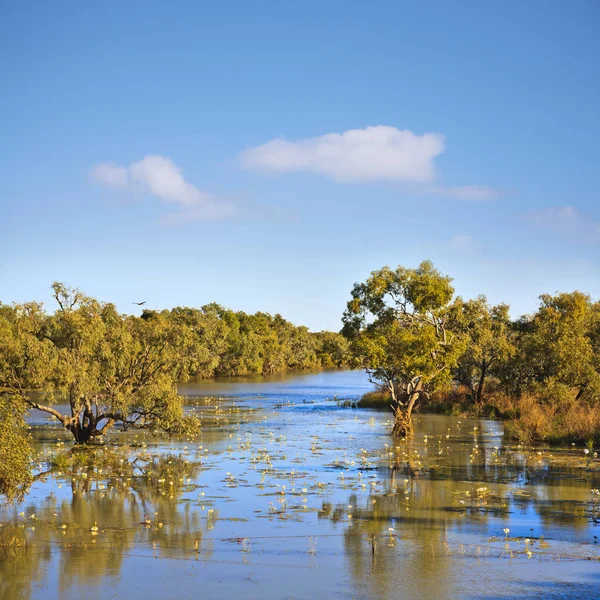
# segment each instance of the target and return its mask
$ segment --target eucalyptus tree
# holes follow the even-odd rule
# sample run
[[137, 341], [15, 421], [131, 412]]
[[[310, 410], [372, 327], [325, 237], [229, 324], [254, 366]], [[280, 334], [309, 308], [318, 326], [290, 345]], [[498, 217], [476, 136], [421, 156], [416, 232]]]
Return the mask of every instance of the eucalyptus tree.
[[463, 336], [465, 344], [464, 349], [455, 371], [455, 379], [469, 389], [472, 400], [477, 403], [482, 402], [486, 381], [490, 375], [498, 371], [515, 352], [508, 305], [504, 304], [490, 306], [485, 296], [480, 296], [476, 299], [464, 302], [458, 301], [454, 329]]
[[[168, 311], [164, 311], [163, 315], [173, 323], [188, 328], [190, 331], [187, 361], [182, 361], [180, 365], [180, 379], [185, 378], [184, 368], [188, 370], [189, 377], [208, 378], [213, 376], [221, 361], [221, 356], [226, 352], [227, 344], [228, 327], [226, 323], [219, 315], [219, 306], [215, 304], [204, 305], [201, 309], [182, 307], [178, 307]], [[144, 311], [144, 315], [148, 314], [152, 311]]]
[[17, 500], [23, 495], [31, 481], [30, 463], [31, 457], [30, 437], [24, 417], [27, 406], [23, 400], [27, 388], [41, 385], [50, 359], [45, 347], [31, 333], [33, 322], [42, 313], [40, 304], [31, 303], [17, 307], [0, 304], [0, 494], [9, 500]]
[[0, 347], [0, 388], [4, 395], [17, 398], [30, 407], [50, 414], [72, 433], [77, 442], [84, 443], [104, 433], [117, 422], [124, 428], [151, 428], [174, 432], [196, 427], [196, 422], [184, 416], [183, 399], [177, 392], [177, 378], [182, 374], [181, 365], [187, 361], [194, 343], [191, 328], [176, 324], [159, 313], [147, 313], [144, 318], [120, 315], [112, 304], [100, 302], [56, 282], [52, 287], [58, 308], [54, 314], [46, 315], [39, 305], [18, 305], [0, 314], [2, 319]]
[[17, 398], [2, 393], [0, 397], [0, 495], [10, 500], [16, 500], [22, 497], [26, 491], [32, 479], [30, 469], [31, 453], [30, 438], [27, 426], [23, 417], [24, 413], [23, 407]]
[[540, 306], [535, 314], [518, 322], [517, 353], [504, 371], [505, 387], [518, 391], [543, 391], [552, 388], [558, 394], [567, 396], [572, 393], [577, 401], [600, 402], [600, 304], [592, 301], [587, 294], [576, 292], [540, 296]]
[[429, 261], [423, 261], [416, 270], [400, 266], [393, 270], [386, 266], [372, 273], [365, 283], [355, 284], [343, 318], [345, 335], [351, 340], [351, 348], [356, 362], [364, 367], [371, 380], [390, 393], [395, 419], [392, 433], [396, 436], [406, 436], [412, 432], [412, 411], [420, 398], [427, 395], [436, 384], [449, 380], [463, 348], [459, 338], [451, 329], [457, 308], [452, 302], [454, 293], [450, 277], [442, 275]]
[[350, 360], [350, 356], [348, 340], [342, 335], [336, 332], [323, 331], [312, 334], [316, 341], [316, 352], [319, 365], [326, 368], [341, 367], [349, 364]]

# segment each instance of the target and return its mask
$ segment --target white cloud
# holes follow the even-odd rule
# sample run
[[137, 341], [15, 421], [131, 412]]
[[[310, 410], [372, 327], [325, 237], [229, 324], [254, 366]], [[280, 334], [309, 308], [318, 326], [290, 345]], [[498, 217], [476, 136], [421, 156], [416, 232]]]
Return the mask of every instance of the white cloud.
[[551, 230], [566, 237], [575, 238], [581, 241], [595, 243], [600, 243], [600, 223], [581, 213], [574, 206], [566, 206], [562, 207], [553, 207], [529, 213], [529, 218], [537, 225]]
[[485, 200], [499, 197], [500, 193], [488, 187], [471, 185], [461, 186], [447, 186], [435, 185], [436, 177], [435, 158], [445, 150], [444, 137], [441, 133], [416, 134], [408, 130], [400, 130], [394, 127], [380, 125], [325, 135], [293, 142], [283, 139], [275, 139], [241, 153], [238, 158], [243, 169], [278, 173], [299, 172], [322, 174], [338, 182], [383, 181], [410, 184], [415, 191], [471, 200]]
[[450, 248], [455, 251], [463, 253], [471, 253], [476, 251], [480, 249], [481, 245], [478, 241], [467, 235], [455, 235], [450, 241]]
[[128, 183], [128, 170], [113, 163], [100, 163], [93, 168], [90, 173], [91, 179], [96, 183], [109, 187], [115, 187], [119, 188], [126, 187]]
[[165, 202], [178, 205], [180, 210], [164, 217], [163, 222], [178, 223], [195, 220], [216, 220], [237, 216], [237, 211], [232, 202], [200, 190], [185, 180], [182, 171], [170, 158], [158, 155], [148, 155], [141, 160], [124, 167], [109, 163], [100, 163], [92, 168], [90, 174], [92, 181], [103, 186], [128, 190], [154, 196]]
[[280, 172], [310, 172], [324, 174], [338, 181], [381, 180], [408, 182], [424, 182], [434, 179], [435, 171], [433, 161], [444, 149], [444, 137], [436, 133], [415, 134], [410, 131], [387, 126], [373, 126], [368, 128], [328, 134], [318, 137], [292, 142], [282, 139], [276, 139], [241, 153], [240, 160], [244, 169]]

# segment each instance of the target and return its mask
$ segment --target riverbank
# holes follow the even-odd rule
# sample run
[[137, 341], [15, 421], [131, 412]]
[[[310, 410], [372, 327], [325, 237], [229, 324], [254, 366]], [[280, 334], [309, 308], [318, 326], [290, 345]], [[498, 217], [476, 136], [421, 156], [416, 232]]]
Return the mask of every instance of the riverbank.
[[[571, 397], [563, 397], [559, 403], [549, 402], [545, 397], [529, 394], [513, 397], [499, 391], [488, 394], [480, 403], [473, 402], [467, 390], [460, 387], [450, 391], [440, 391], [422, 399], [417, 408], [418, 413], [439, 414], [468, 417], [476, 417], [503, 421], [506, 439], [528, 444], [541, 443], [564, 446], [573, 444], [584, 445], [592, 452], [600, 442], [600, 408], [581, 405], [577, 400], [575, 392]], [[362, 395], [353, 405], [362, 408], [391, 410], [392, 403], [391, 394], [379, 391], [371, 391]]]

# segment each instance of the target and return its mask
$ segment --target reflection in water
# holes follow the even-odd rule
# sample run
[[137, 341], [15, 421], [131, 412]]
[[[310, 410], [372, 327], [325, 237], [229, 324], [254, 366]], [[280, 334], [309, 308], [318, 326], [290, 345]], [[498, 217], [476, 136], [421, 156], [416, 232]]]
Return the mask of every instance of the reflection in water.
[[197, 477], [200, 466], [183, 455], [156, 455], [130, 448], [99, 448], [87, 450], [74, 448], [56, 456], [50, 463], [51, 468], [43, 476], [45, 497], [33, 502], [26, 502], [11, 522], [1, 529], [4, 558], [0, 563], [0, 598], [25, 598], [32, 581], [40, 578], [42, 569], [50, 568], [50, 561], [58, 561], [59, 589], [66, 590], [80, 582], [91, 582], [101, 586], [104, 577], [118, 577], [123, 566], [123, 556], [135, 548], [159, 547], [186, 551], [203, 535], [198, 517], [179, 505], [179, 498], [186, 491], [196, 487], [190, 482]]
[[25, 503], [0, 512], [0, 598], [100, 598], [133, 595], [151, 598], [197, 598], [198, 588], [211, 597], [307, 598], [333, 596], [367, 598], [430, 598], [480, 597], [482, 588], [500, 597], [528, 596], [543, 577], [560, 578], [546, 597], [563, 590], [561, 581], [577, 585], [577, 592], [594, 598], [586, 572], [566, 557], [598, 557], [594, 525], [598, 517], [598, 465], [578, 451], [558, 452], [505, 447], [499, 423], [421, 414], [413, 441], [399, 443], [389, 438], [389, 415], [380, 412], [342, 409], [326, 398], [357, 396], [368, 386], [361, 373], [328, 373], [258, 382], [228, 383], [225, 391], [217, 383], [188, 385], [189, 408], [203, 417], [203, 431], [200, 439], [172, 442], [141, 434], [115, 434], [104, 447], [85, 452], [63, 443], [58, 429], [39, 429], [40, 473]]

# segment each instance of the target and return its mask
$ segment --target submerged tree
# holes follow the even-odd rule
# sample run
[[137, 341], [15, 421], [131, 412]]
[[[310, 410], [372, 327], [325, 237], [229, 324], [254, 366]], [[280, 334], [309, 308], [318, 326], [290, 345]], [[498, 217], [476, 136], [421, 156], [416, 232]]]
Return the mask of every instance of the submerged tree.
[[148, 427], [172, 431], [185, 429], [193, 420], [184, 418], [182, 399], [177, 393], [177, 383], [192, 377], [211, 377], [217, 375], [269, 374], [294, 369], [304, 369], [343, 364], [346, 358], [339, 334], [329, 334], [332, 338], [311, 332], [305, 327], [295, 326], [280, 316], [259, 312], [252, 315], [228, 310], [216, 304], [208, 304], [199, 309], [184, 307], [160, 311], [144, 310], [141, 317], [120, 315], [113, 304], [101, 302], [56, 282], [52, 287], [58, 308], [54, 314], [47, 314], [40, 303], [0, 306], [0, 393], [22, 400], [27, 406], [50, 414], [72, 433], [78, 442], [85, 442], [104, 433], [116, 423], [124, 427]]
[[350, 339], [355, 360], [365, 368], [371, 380], [391, 394], [395, 416], [393, 436], [406, 436], [412, 432], [412, 412], [420, 397], [429, 393], [435, 384], [448, 380], [461, 352], [461, 344], [449, 327], [457, 308], [451, 304], [454, 292], [450, 278], [441, 274], [429, 261], [424, 261], [416, 270], [399, 266], [395, 271], [387, 267], [373, 272], [365, 283], [355, 284], [343, 318], [345, 335]]
[[[18, 305], [2, 311], [0, 333], [0, 386], [6, 395], [17, 398], [30, 407], [53, 415], [81, 444], [103, 434], [117, 422], [124, 428], [153, 428], [168, 431], [179, 431], [192, 426], [192, 421], [184, 416], [183, 399], [177, 392], [177, 379], [190, 354], [191, 333], [189, 329], [172, 322], [159, 314], [150, 314], [147, 318], [125, 317], [117, 312], [114, 305], [99, 302], [56, 282], [53, 286], [55, 300], [59, 308], [52, 316], [44, 314], [39, 305]], [[67, 414], [59, 409], [65, 401], [68, 406]]]

